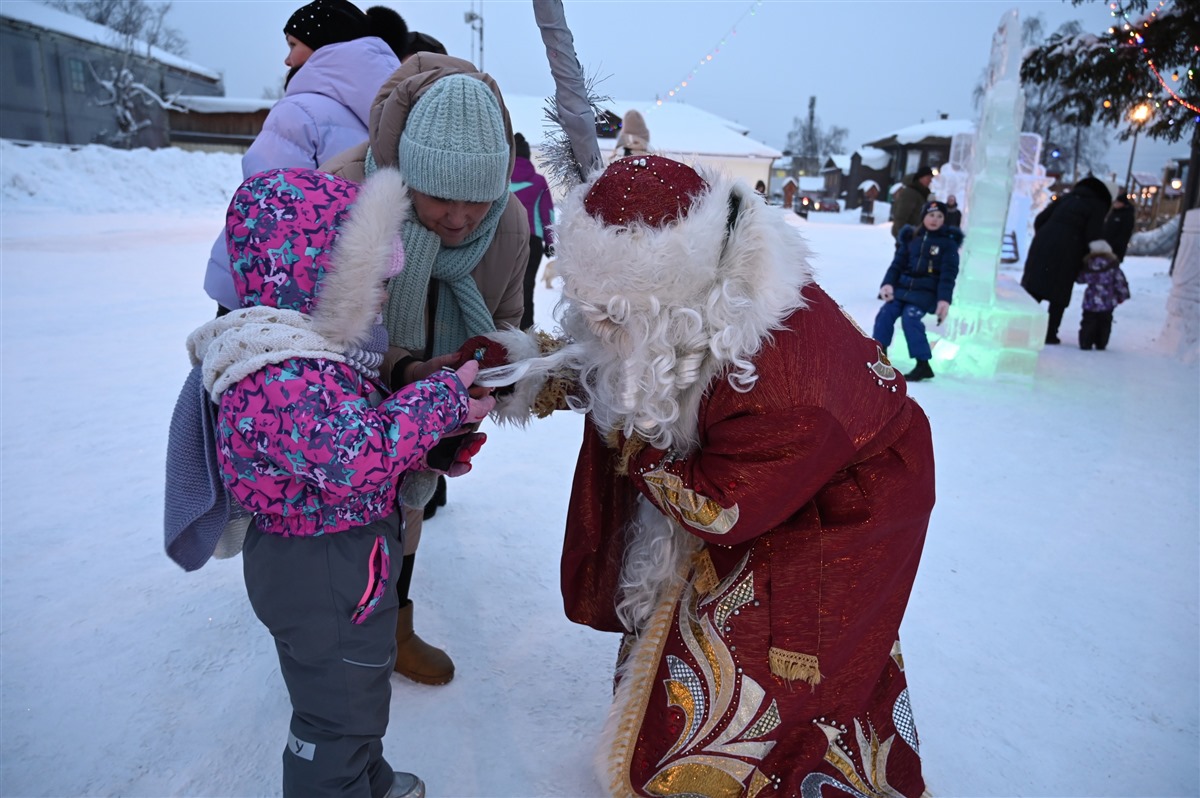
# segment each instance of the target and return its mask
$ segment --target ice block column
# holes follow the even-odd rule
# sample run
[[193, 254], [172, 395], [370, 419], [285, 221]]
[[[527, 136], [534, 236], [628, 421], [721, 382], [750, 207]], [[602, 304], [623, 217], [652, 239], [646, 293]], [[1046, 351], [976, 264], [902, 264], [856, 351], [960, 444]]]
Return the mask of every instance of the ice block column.
[[993, 41], [984, 97], [967, 183], [965, 211], [967, 228], [951, 312], [933, 349], [934, 371], [988, 377], [1005, 374], [1032, 376], [1044, 341], [1047, 322], [1046, 314], [1011, 278], [997, 281], [1018, 159], [1024, 104], [1019, 79], [1021, 49], [1019, 15], [1015, 9], [1004, 13]]

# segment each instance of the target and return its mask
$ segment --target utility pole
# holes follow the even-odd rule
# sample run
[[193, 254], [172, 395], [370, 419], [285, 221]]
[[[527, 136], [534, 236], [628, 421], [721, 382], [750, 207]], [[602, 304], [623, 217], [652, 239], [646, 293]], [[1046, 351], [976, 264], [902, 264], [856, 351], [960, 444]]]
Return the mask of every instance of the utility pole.
[[476, 34], [478, 42], [478, 59], [476, 63], [480, 71], [484, 72], [484, 19], [482, 14], [483, 10], [483, 0], [480, 0], [478, 14], [474, 9], [474, 0], [471, 5], [472, 10], [464, 13], [464, 22], [471, 26], [472, 34], [472, 61], [475, 57]]

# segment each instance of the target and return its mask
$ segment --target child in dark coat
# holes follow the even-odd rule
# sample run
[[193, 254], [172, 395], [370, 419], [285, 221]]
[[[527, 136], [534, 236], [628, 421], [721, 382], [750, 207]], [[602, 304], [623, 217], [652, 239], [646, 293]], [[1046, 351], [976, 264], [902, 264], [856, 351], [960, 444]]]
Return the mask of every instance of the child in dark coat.
[[873, 335], [886, 352], [892, 340], [896, 320], [900, 318], [910, 357], [917, 361], [917, 366], [904, 376], [911, 382], [935, 377], [929, 364], [931, 352], [922, 318], [928, 313], [936, 313], [939, 325], [945, 320], [950, 306], [959, 266], [959, 248], [964, 238], [960, 228], [945, 226], [946, 204], [932, 200], [923, 206], [920, 227], [906, 226], [899, 232], [894, 259], [884, 277], [879, 296], [884, 302], [876, 317]]
[[1083, 303], [1083, 312], [1079, 334], [1080, 348], [1084, 350], [1105, 350], [1110, 337], [1113, 320], [1113, 312], [1117, 305], [1130, 298], [1131, 294], [1126, 277], [1120, 267], [1118, 259], [1109, 243], [1102, 239], [1089, 242], [1089, 253], [1084, 259], [1084, 264], [1075, 281], [1087, 285]]

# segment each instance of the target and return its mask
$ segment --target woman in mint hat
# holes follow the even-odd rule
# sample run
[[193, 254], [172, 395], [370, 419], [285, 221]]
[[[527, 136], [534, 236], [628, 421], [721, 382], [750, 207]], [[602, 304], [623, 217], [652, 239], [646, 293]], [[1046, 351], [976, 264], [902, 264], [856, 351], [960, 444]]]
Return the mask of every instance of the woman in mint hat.
[[[529, 226], [525, 209], [508, 190], [515, 159], [512, 125], [495, 80], [463, 59], [423, 52], [410, 57], [382, 87], [372, 109], [369, 140], [322, 165], [321, 169], [358, 182], [381, 169], [398, 169], [408, 184], [414, 208], [403, 228], [406, 268], [390, 285], [385, 317], [391, 343], [382, 368], [392, 390], [423, 378], [455, 359], [458, 348], [472, 336], [520, 324], [524, 306], [523, 282], [529, 253]], [[454, 677], [454, 664], [446, 652], [423, 641], [413, 630], [413, 605], [408, 596], [423, 519], [423, 507], [433, 495], [437, 480], [431, 475], [409, 475], [401, 489], [405, 505], [406, 543], [398, 587], [401, 607], [397, 630], [396, 672], [424, 684], [445, 684]]]

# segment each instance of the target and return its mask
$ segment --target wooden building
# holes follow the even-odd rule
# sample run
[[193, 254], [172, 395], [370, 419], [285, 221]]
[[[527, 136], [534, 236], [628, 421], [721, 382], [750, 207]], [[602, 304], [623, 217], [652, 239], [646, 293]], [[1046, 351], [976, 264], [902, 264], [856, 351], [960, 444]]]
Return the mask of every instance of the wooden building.
[[[116, 142], [119, 130], [110, 94], [100, 81], [111, 80], [121, 69], [128, 70], [130, 80], [163, 99], [178, 94], [223, 95], [221, 75], [174, 55], [138, 42], [125, 42], [116, 31], [39, 3], [0, 3], [0, 46], [4, 67], [0, 72], [0, 138], [74, 145]], [[137, 120], [145, 123], [124, 143], [128, 146], [165, 147], [170, 139], [167, 111], [149, 97], [133, 106]]]

